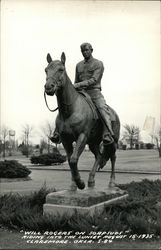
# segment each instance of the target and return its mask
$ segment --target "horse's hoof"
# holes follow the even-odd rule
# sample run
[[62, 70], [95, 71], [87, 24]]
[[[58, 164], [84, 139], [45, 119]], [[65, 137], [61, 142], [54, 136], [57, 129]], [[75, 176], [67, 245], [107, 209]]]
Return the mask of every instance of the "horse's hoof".
[[75, 180], [76, 184], [79, 189], [84, 189], [85, 188], [85, 184], [84, 181], [80, 180], [82, 179], [79, 179]]

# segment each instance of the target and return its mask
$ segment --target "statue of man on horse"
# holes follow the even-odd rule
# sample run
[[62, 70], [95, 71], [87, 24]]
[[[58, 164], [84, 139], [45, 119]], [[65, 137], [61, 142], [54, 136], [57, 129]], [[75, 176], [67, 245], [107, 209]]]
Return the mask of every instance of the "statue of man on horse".
[[[103, 134], [103, 141], [104, 145], [110, 144], [113, 143], [114, 139], [114, 135], [111, 124], [110, 114], [109, 109], [103, 96], [101, 90], [101, 80], [103, 75], [104, 69], [103, 63], [92, 56], [93, 49], [91, 44], [89, 43], [83, 43], [80, 47], [84, 60], [78, 63], [76, 66], [75, 81], [74, 86], [78, 91], [84, 89], [91, 98], [97, 109], [99, 115], [104, 125]], [[60, 138], [58, 133], [55, 129], [53, 137], [50, 138], [52, 142], [56, 143], [60, 143]]]
[[[58, 114], [56, 120], [56, 127], [54, 135], [51, 139], [55, 143], [61, 141], [67, 154], [68, 162], [71, 170], [72, 180], [71, 188], [75, 189], [77, 186], [80, 190], [85, 188], [85, 184], [80, 175], [78, 168], [78, 160], [84, 149], [86, 144], [88, 144], [89, 148], [95, 157], [95, 162], [89, 174], [88, 183], [88, 187], [94, 187], [95, 183], [95, 174], [98, 169], [103, 167], [110, 158], [112, 170], [111, 173], [109, 186], [111, 187], [115, 185], [115, 173], [116, 151], [120, 133], [120, 123], [118, 115], [111, 107], [107, 105], [101, 92], [101, 80], [104, 70], [103, 63], [92, 56], [93, 48], [88, 42], [81, 45], [81, 51], [85, 59], [77, 64], [76, 69], [75, 83], [73, 85], [67, 74], [65, 66], [66, 59], [64, 51], [61, 56], [61, 60], [52, 60], [50, 54], [47, 55], [47, 59], [48, 65], [45, 69], [46, 75], [46, 81], [44, 95], [46, 101], [46, 94], [52, 96], [56, 94], [58, 106]], [[73, 147], [73, 142], [75, 142], [75, 147]], [[85, 90], [85, 94], [81, 92]]]

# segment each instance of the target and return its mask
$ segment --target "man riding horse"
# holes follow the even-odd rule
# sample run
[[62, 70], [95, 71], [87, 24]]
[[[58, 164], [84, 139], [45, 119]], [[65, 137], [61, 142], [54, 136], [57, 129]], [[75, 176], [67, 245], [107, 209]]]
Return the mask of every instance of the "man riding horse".
[[[114, 135], [111, 124], [110, 114], [104, 98], [101, 92], [101, 80], [103, 75], [104, 69], [103, 63], [92, 56], [93, 49], [90, 43], [83, 43], [80, 47], [84, 60], [80, 62], [76, 65], [76, 70], [74, 87], [79, 90], [83, 89], [84, 90], [85, 90], [92, 100], [95, 105], [100, 116], [104, 126], [103, 137], [103, 142], [104, 146], [111, 144], [114, 140]], [[56, 143], [60, 143], [60, 139], [57, 130], [55, 130], [54, 133], [53, 137], [50, 138], [52, 142]]]

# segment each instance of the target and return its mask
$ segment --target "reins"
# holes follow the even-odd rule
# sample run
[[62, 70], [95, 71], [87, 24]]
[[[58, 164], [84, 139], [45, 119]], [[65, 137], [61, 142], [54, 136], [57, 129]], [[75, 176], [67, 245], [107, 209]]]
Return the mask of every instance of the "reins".
[[52, 110], [53, 109], [50, 109], [47, 103], [46, 94], [44, 90], [44, 97], [46, 105], [49, 110], [49, 111], [54, 112], [59, 109], [58, 108], [58, 107]]

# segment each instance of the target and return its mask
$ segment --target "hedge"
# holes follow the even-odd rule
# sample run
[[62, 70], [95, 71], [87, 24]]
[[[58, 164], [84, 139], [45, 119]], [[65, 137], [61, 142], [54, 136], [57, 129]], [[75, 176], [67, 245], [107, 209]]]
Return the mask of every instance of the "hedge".
[[66, 156], [64, 156], [59, 153], [50, 153], [48, 154], [44, 154], [37, 156], [32, 156], [30, 159], [30, 160], [32, 164], [37, 164], [48, 165], [55, 164], [60, 163], [58, 164], [65, 162], [66, 160]]
[[0, 161], [0, 178], [23, 178], [28, 176], [31, 172], [28, 168], [24, 166], [15, 160], [3, 160], [5, 161]]

